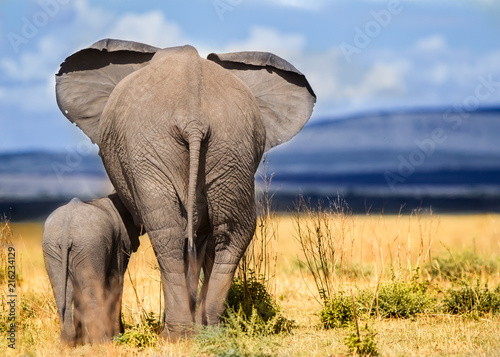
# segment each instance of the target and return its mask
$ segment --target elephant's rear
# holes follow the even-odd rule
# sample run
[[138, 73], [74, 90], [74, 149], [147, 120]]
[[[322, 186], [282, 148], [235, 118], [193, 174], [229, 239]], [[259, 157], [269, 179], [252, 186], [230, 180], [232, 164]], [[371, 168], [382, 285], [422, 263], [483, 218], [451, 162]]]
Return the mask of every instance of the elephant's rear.
[[74, 344], [75, 337], [75, 333], [72, 316], [72, 306], [74, 295], [74, 289], [73, 284], [69, 276], [69, 256], [73, 238], [71, 230], [71, 221], [74, 216], [74, 212], [84, 203], [75, 197], [67, 204], [56, 209], [47, 219], [44, 226], [44, 231], [42, 241], [42, 246], [45, 265], [54, 293], [58, 310], [62, 325], [61, 330], [61, 339], [68, 344]]
[[47, 219], [44, 226], [44, 231], [42, 241], [42, 246], [45, 264], [54, 292], [56, 296], [56, 301], [61, 318], [64, 318], [66, 307], [66, 287], [68, 283], [68, 278], [69, 250], [71, 249], [73, 237], [71, 230], [71, 222], [74, 215], [75, 208], [83, 203], [79, 199], [75, 198], [67, 204], [56, 209]]
[[[205, 251], [213, 257], [216, 242], [227, 242], [234, 237], [234, 243], [245, 247], [252, 236], [255, 220], [253, 176], [264, 150], [265, 134], [260, 112], [250, 91], [241, 81], [214, 63], [203, 60], [188, 47], [185, 54], [161, 54], [146, 67], [133, 73], [120, 82], [111, 95], [101, 118], [100, 149], [105, 167], [122, 200], [145, 227], [154, 248], [163, 275], [165, 299], [167, 327], [166, 331], [179, 334], [195, 320], [196, 296], [201, 265], [205, 263]], [[208, 319], [202, 316], [201, 321], [213, 323], [218, 317], [219, 308], [212, 310], [217, 312]]]
[[[100, 151], [107, 171], [123, 201], [140, 222], [145, 224], [148, 231], [176, 226], [187, 227], [187, 214], [191, 156], [194, 141], [199, 144], [199, 166], [196, 180], [195, 229], [208, 222], [208, 212], [219, 213], [212, 209], [213, 204], [208, 201], [208, 192], [213, 191], [213, 197], [225, 197], [233, 191], [233, 182], [246, 182], [246, 189], [253, 190], [253, 174], [262, 155], [265, 143], [265, 130], [262, 124], [261, 115], [254, 98], [243, 83], [216, 64], [200, 58], [193, 48], [188, 48], [181, 53], [158, 53], [148, 66], [133, 73], [120, 82], [111, 95], [101, 118]], [[221, 202], [221, 212], [228, 210], [227, 203]]]

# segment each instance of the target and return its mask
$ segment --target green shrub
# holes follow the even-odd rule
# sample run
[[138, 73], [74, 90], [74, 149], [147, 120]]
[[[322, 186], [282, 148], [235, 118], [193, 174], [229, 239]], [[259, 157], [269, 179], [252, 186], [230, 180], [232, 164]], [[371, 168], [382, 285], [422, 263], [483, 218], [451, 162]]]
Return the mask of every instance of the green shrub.
[[37, 317], [37, 314], [35, 310], [35, 303], [23, 297], [22, 299], [19, 299], [20, 303], [20, 306], [18, 320], [20, 321], [20, 325], [24, 327], [31, 320]]
[[376, 332], [374, 331], [366, 324], [363, 329], [359, 329], [358, 326], [353, 324], [351, 327], [351, 331], [345, 339], [345, 343], [351, 353], [362, 356], [378, 356], [379, 354], [377, 349], [376, 340]]
[[231, 308], [226, 309], [226, 316], [222, 325], [213, 327], [204, 327], [196, 336], [194, 340], [194, 348], [193, 355], [240, 356], [275, 356], [275, 346], [279, 346], [271, 336], [274, 336], [277, 320], [281, 317], [277, 315], [266, 322], [261, 318], [254, 307], [252, 312], [247, 316], [242, 309], [235, 311]]
[[8, 318], [12, 317], [8, 314], [10, 314], [10, 307], [7, 303], [7, 299], [6, 299], [5, 295], [0, 298], [1, 303], [0, 306], [0, 332], [2, 333], [7, 332], [10, 327], [10, 323], [13, 321]]
[[341, 292], [339, 292], [332, 297], [325, 299], [323, 307], [319, 314], [320, 318], [322, 324], [325, 329], [346, 327], [348, 325], [354, 320], [354, 313], [352, 304], [351, 297]]
[[427, 264], [425, 267], [433, 277], [442, 276], [450, 280], [454, 280], [468, 278], [479, 275], [484, 272], [488, 275], [499, 272], [500, 264], [500, 259], [488, 259], [479, 255], [475, 252], [470, 250], [465, 250], [465, 251], [453, 253], [449, 252], [448, 256], [438, 256], [432, 260], [432, 264]]
[[113, 339], [115, 343], [127, 345], [138, 348], [154, 347], [158, 341], [158, 335], [162, 327], [162, 324], [159, 319], [155, 318], [154, 313], [150, 312], [149, 314], [144, 314], [140, 324], [126, 328], [124, 333], [121, 334]]
[[[381, 283], [375, 294], [372, 290], [366, 290], [360, 291], [355, 299], [355, 307], [358, 314], [372, 316], [380, 316], [384, 318], [411, 318], [420, 313], [434, 312], [437, 308], [437, 300], [435, 295], [429, 288], [429, 283], [419, 281], [419, 271], [417, 270], [409, 282], [405, 282], [401, 279], [397, 279], [393, 276], [392, 281]], [[325, 299], [323, 307], [319, 314], [321, 322], [325, 329], [347, 327], [355, 318], [354, 307], [350, 296], [341, 292], [335, 294], [330, 298]]]
[[419, 276], [418, 270], [413, 276], [410, 282], [408, 283], [394, 277], [390, 282], [381, 283], [375, 298], [373, 292], [364, 292], [359, 299], [365, 307], [372, 306], [372, 309], [367, 312], [371, 315], [379, 315], [385, 318], [411, 318], [420, 313], [425, 313], [434, 311], [436, 307], [436, 297], [429, 289], [429, 284], [427, 281], [421, 282], [418, 280]]
[[252, 312], [254, 309], [261, 319], [266, 322], [278, 313], [278, 309], [271, 296], [267, 290], [263, 282], [258, 280], [253, 273], [250, 273], [246, 280], [236, 277], [233, 282], [229, 292], [226, 304], [228, 308], [232, 309], [234, 311], [241, 309], [246, 316], [251, 316]]
[[474, 284], [466, 280], [462, 280], [455, 286], [447, 290], [447, 291], [443, 300], [443, 310], [448, 313], [455, 314], [471, 314], [475, 316], [491, 313], [492, 314], [496, 314], [500, 313], [500, 284], [494, 290], [490, 290], [487, 283], [481, 285], [478, 278]]
[[227, 309], [227, 316], [224, 321], [228, 333], [234, 336], [239, 336], [244, 333], [246, 335], [252, 337], [264, 336], [277, 333], [277, 329], [282, 323], [282, 316], [278, 314], [266, 321], [259, 315], [255, 307], [254, 307], [249, 315], [245, 314], [242, 309], [236, 311], [231, 309]]
[[[235, 278], [229, 292], [226, 307], [224, 318], [226, 322], [235, 316], [241, 321], [244, 329], [249, 327], [259, 329], [262, 324], [266, 326], [267, 332], [272, 333], [288, 332], [295, 326], [295, 322], [284, 317], [281, 313], [279, 307], [267, 290], [263, 282], [258, 280], [253, 273], [250, 273], [246, 280]], [[252, 327], [254, 323], [258, 325]]]

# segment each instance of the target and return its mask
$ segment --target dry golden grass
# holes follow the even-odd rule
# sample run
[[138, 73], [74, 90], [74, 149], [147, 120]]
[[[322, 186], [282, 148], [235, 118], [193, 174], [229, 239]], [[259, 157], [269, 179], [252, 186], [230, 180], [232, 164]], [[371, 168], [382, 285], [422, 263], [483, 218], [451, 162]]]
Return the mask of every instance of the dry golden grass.
[[[350, 228], [343, 243], [338, 245], [337, 250], [346, 264], [360, 264], [375, 273], [356, 279], [339, 278], [338, 284], [374, 286], [378, 279], [389, 279], [391, 266], [396, 271], [406, 272], [437, 255], [464, 250], [474, 250], [478, 255], [497, 259], [500, 255], [500, 215], [461, 215], [375, 216], [351, 216]], [[19, 274], [16, 290], [17, 296], [17, 315], [16, 350], [8, 349], [5, 335], [0, 336], [0, 355], [72, 356], [93, 355], [158, 355], [177, 356], [194, 354], [196, 339], [172, 344], [161, 341], [154, 347], [141, 349], [114, 343], [73, 348], [62, 347], [59, 341], [59, 324], [51, 288], [44, 266], [41, 245], [43, 227], [41, 223], [11, 224], [16, 254], [16, 268]], [[289, 334], [270, 337], [269, 344], [273, 355], [324, 356], [348, 353], [343, 341], [347, 333], [344, 329], [322, 330], [316, 313], [321, 309], [311, 276], [297, 264], [297, 257], [303, 257], [294, 235], [296, 222], [290, 215], [279, 216], [279, 232], [276, 248], [278, 255], [276, 271], [272, 287], [284, 315], [297, 321], [298, 327]], [[377, 319], [373, 321], [381, 354], [390, 356], [453, 355], [500, 355], [500, 317], [492, 316], [476, 319], [447, 315], [431, 316], [420, 316], [412, 320], [392, 319]], [[156, 267], [156, 260], [147, 236], [142, 236], [140, 249], [131, 259], [125, 279], [123, 310], [125, 326], [139, 325], [143, 311], [158, 315], [162, 309], [160, 274]], [[499, 284], [500, 278], [498, 274], [486, 277], [490, 283]], [[2, 308], [5, 309], [6, 288], [2, 285]]]

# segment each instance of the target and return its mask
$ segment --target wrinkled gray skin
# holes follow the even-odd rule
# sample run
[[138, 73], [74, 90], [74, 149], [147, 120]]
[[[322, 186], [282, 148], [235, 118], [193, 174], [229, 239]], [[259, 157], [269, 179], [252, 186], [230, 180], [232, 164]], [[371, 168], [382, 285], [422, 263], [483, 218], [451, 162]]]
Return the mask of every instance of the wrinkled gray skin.
[[[164, 337], [175, 339], [187, 333], [193, 323], [216, 324], [224, 309], [224, 303], [237, 266], [254, 233], [256, 216], [254, 192], [254, 175], [264, 152], [294, 136], [310, 118], [316, 98], [305, 77], [289, 63], [273, 54], [260, 52], [241, 52], [226, 54], [212, 54], [203, 60], [192, 46], [161, 49], [138, 43], [115, 40], [103, 40], [66, 58], [56, 78], [56, 90], [58, 105], [65, 116], [80, 127], [100, 149], [100, 154], [109, 177], [137, 224], [143, 224], [150, 237], [161, 270], [166, 304]], [[204, 269], [204, 279], [201, 291], [197, 294], [200, 269]]]
[[[46, 220], [42, 242], [45, 264], [56, 299], [56, 303], [61, 321], [61, 339], [70, 345], [108, 341], [114, 336], [124, 331], [121, 319], [121, 302], [123, 286], [123, 279], [131, 253], [138, 248], [140, 231], [134, 224], [132, 218], [116, 194], [86, 203], [74, 197], [69, 203], [56, 209]], [[74, 301], [74, 312], [72, 307]]]

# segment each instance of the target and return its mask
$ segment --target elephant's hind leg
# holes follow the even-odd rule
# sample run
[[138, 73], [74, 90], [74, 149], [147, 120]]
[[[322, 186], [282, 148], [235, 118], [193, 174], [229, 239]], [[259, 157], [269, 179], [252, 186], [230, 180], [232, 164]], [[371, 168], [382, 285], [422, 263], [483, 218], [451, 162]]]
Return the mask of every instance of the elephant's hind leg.
[[206, 238], [203, 256], [199, 258], [202, 265], [203, 273], [203, 282], [200, 293], [198, 297], [198, 309], [196, 313], [196, 324], [207, 325], [208, 323], [206, 313], [206, 300], [208, 289], [210, 277], [211, 275], [215, 257], [215, 246], [213, 237], [212, 233]]
[[109, 273], [108, 280], [106, 285], [104, 299], [105, 297], [105, 313], [109, 316], [110, 322], [109, 336], [113, 337], [118, 335], [124, 332], [124, 327], [122, 322], [121, 313], [123, 289], [123, 278], [124, 272], [120, 272], [114, 271], [113, 273]]
[[139, 205], [143, 221], [159, 264], [163, 285], [163, 291], [165, 299], [165, 326], [162, 336], [173, 341], [189, 333], [194, 321], [194, 305], [191, 301], [188, 291], [186, 276], [187, 269], [186, 260], [186, 219], [182, 216], [183, 209], [180, 205], [178, 197], [171, 183], [167, 181], [160, 185], [148, 182], [151, 178], [143, 177], [138, 187]]
[[75, 311], [75, 319], [78, 305], [78, 319], [81, 326], [80, 332], [83, 343], [99, 343], [111, 341], [110, 329], [111, 323], [110, 317], [107, 313], [105, 306], [106, 284], [105, 266], [104, 265], [107, 257], [105, 249], [99, 249], [96, 245], [95, 249], [89, 249], [88, 254], [92, 259], [87, 256], [78, 256], [78, 258], [74, 263], [74, 267]]
[[[209, 325], [217, 324], [224, 311], [227, 296], [240, 260], [251, 240], [255, 229], [255, 221], [256, 217], [253, 186], [253, 176], [251, 182], [237, 190], [232, 190], [235, 196], [231, 197], [231, 207], [228, 207], [228, 196], [217, 194], [216, 190], [208, 193], [209, 205], [213, 209], [209, 213], [213, 228], [213, 262], [208, 282], [205, 301], [201, 319]], [[218, 207], [218, 211], [213, 210]]]
[[[61, 323], [61, 340], [66, 344], [70, 346], [74, 345], [76, 340], [74, 324], [73, 323], [73, 287], [71, 278], [66, 276], [66, 272], [63, 269], [61, 250], [58, 244], [53, 241], [44, 241], [43, 245], [45, 266], [54, 292], [59, 315]], [[66, 286], [66, 295], [63, 294], [65, 284]], [[65, 310], [63, 312], [63, 305], [65, 306]]]
[[165, 301], [165, 327], [161, 336], [171, 340], [175, 340], [188, 334], [194, 319], [193, 317], [194, 311], [188, 291], [186, 276], [185, 251], [185, 231], [177, 227], [165, 228], [153, 231], [148, 231], [149, 236], [158, 261], [162, 277]]

